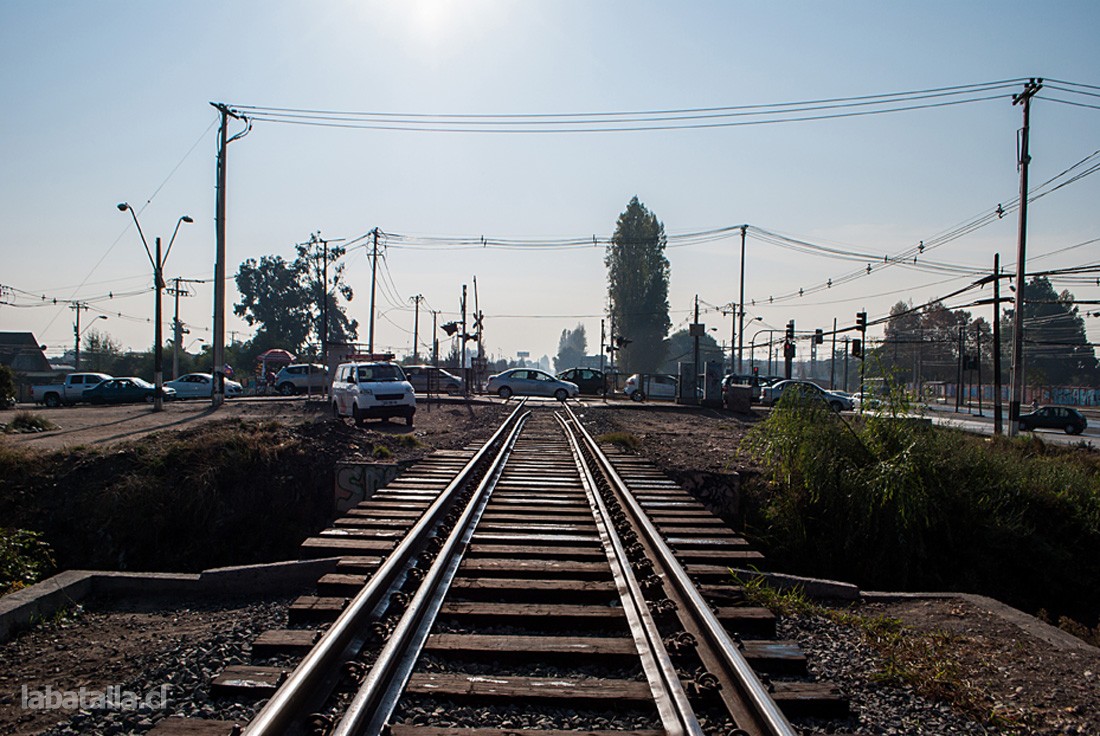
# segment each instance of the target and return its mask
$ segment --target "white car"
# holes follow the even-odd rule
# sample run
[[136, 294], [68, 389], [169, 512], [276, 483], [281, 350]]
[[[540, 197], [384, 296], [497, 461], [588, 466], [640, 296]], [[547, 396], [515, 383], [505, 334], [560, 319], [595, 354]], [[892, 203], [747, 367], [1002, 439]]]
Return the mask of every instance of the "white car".
[[523, 368], [514, 368], [489, 377], [486, 388], [488, 393], [495, 393], [503, 399], [507, 399], [514, 395], [539, 396], [553, 397], [561, 401], [576, 397], [579, 393], [579, 387], [573, 382], [561, 380], [541, 369]]
[[633, 374], [625, 381], [623, 392], [634, 401], [641, 401], [647, 398], [675, 399], [677, 395], [678, 380], [675, 376], [660, 374]]
[[794, 391], [803, 396], [822, 399], [833, 411], [851, 411], [855, 407], [852, 397], [826, 390], [811, 381], [791, 379], [778, 382], [763, 389], [760, 402], [766, 406], [774, 406], [787, 391]]
[[331, 386], [332, 408], [334, 418], [352, 417], [359, 426], [368, 418], [377, 418], [387, 420], [393, 417], [404, 417], [408, 426], [413, 426], [416, 404], [414, 390], [399, 365], [388, 362], [360, 362], [339, 364]]
[[[174, 380], [165, 382], [164, 385], [175, 390], [177, 399], [198, 398], [211, 398], [213, 390], [213, 375], [209, 373], [188, 373]], [[240, 396], [243, 388], [239, 382], [226, 378], [224, 382], [224, 393], [227, 398]]]

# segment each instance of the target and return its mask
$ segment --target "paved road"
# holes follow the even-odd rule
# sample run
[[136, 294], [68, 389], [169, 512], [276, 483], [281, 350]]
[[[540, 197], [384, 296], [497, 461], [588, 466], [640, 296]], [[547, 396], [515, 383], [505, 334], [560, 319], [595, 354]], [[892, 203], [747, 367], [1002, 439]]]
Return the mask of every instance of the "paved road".
[[[955, 427], [978, 434], [992, 435], [994, 429], [992, 408], [986, 408], [980, 416], [975, 407], [970, 414], [964, 407], [959, 413], [955, 413], [953, 407], [940, 407], [931, 405], [926, 407], [928, 416], [938, 425]], [[1061, 430], [1038, 429], [1033, 432], [1046, 442], [1069, 445], [1084, 442], [1091, 444], [1100, 444], [1100, 418], [1094, 414], [1086, 413], [1089, 425], [1081, 435], [1067, 435]], [[1005, 407], [1005, 425], [1007, 429], [1007, 407]], [[1026, 431], [1020, 435], [1027, 435]]]

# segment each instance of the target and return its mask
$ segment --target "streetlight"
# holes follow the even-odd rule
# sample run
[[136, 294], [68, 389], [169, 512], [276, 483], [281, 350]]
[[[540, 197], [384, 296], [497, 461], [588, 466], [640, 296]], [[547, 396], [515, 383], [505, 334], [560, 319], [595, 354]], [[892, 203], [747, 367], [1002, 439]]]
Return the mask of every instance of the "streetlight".
[[757, 335], [764, 333], [768, 333], [768, 344], [769, 348], [768, 359], [768, 375], [770, 376], [772, 371], [771, 364], [771, 349], [772, 341], [771, 334], [777, 332], [783, 332], [783, 330], [767, 328], [755, 331], [750, 341], [750, 366], [755, 366], [755, 360], [754, 354], [755, 348], [755, 340]]
[[186, 352], [196, 343], [204, 343], [205, 339], [200, 337], [193, 340], [185, 347], [184, 352]]
[[161, 299], [164, 286], [163, 268], [182, 222], [192, 223], [193, 219], [185, 214], [178, 219], [166, 251], [161, 256], [161, 237], [155, 238], [155, 256], [150, 250], [139, 223], [136, 213], [127, 202], [116, 205], [120, 211], [130, 211], [154, 271], [154, 277], [156, 292], [155, 311], [154, 378], [155, 390], [153, 411], [163, 411], [163, 398], [162, 393], [163, 381], [162, 358], [162, 306]]
[[95, 320], [101, 319], [108, 320], [108, 315], [99, 315], [81, 331], [79, 327], [80, 308], [87, 309], [87, 306], [78, 305], [76, 312], [76, 322], [74, 326], [74, 331], [76, 335], [74, 353], [75, 351], [74, 362], [74, 370], [80, 371], [80, 338], [95, 324]]

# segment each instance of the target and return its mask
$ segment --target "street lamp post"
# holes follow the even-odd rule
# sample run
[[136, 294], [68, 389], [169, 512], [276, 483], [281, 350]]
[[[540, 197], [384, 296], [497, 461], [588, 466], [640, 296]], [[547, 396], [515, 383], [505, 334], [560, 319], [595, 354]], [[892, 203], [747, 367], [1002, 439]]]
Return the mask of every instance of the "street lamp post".
[[155, 256], [149, 249], [148, 244], [141, 229], [136, 213], [127, 202], [116, 205], [120, 211], [130, 211], [154, 271], [154, 277], [156, 293], [154, 323], [155, 321], [154, 348], [154, 383], [155, 387], [153, 411], [163, 411], [163, 379], [162, 292], [164, 288], [163, 268], [182, 222], [192, 223], [193, 219], [185, 214], [178, 219], [167, 249], [162, 256], [160, 236], [155, 239]]
[[758, 330], [754, 333], [750, 341], [750, 368], [755, 365], [755, 340], [757, 335], [764, 333], [768, 333], [769, 359], [769, 365], [768, 374], [771, 375], [771, 334], [777, 332], [782, 332], [782, 330], [767, 328]]

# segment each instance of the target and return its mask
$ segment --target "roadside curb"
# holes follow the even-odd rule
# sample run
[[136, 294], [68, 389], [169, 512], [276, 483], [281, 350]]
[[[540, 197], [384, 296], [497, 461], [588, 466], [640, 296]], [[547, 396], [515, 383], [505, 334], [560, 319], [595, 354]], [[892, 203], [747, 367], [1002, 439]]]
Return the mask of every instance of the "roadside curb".
[[1040, 620], [1035, 617], [992, 598], [976, 594], [943, 592], [892, 592], [866, 591], [861, 594], [862, 601], [884, 603], [903, 601], [938, 600], [962, 600], [983, 611], [1015, 626], [1030, 636], [1045, 642], [1056, 649], [1092, 655], [1100, 655], [1100, 648], [1091, 645], [1061, 629]]
[[812, 578], [780, 573], [746, 569], [730, 568], [732, 573], [745, 578], [762, 578], [779, 590], [799, 589], [810, 599], [853, 602], [884, 603], [930, 600], [961, 600], [980, 610], [1016, 627], [1033, 638], [1043, 641], [1056, 649], [1095, 656], [1100, 655], [1100, 649], [1057, 627], [1044, 622], [1033, 616], [990, 597], [976, 594], [948, 592], [903, 592], [861, 591], [856, 585], [838, 581]]
[[339, 558], [316, 559], [210, 569], [199, 573], [139, 573], [84, 570], [71, 570], [60, 573], [25, 589], [0, 597], [0, 643], [6, 642], [14, 633], [33, 626], [35, 622], [51, 618], [60, 610], [99, 596], [116, 603], [129, 599], [167, 599], [193, 597], [211, 598], [254, 597], [292, 594], [310, 588], [321, 575], [335, 571]]

